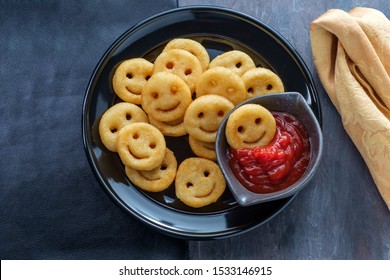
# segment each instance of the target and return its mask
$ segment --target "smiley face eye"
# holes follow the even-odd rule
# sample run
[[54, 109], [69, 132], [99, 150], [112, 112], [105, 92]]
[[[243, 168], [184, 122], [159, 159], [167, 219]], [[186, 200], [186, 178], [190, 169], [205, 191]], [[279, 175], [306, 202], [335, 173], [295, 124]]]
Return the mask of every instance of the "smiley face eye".
[[224, 111], [220, 110], [219, 110], [217, 114], [217, 115], [221, 117], [224, 116]]
[[227, 89], [227, 92], [230, 94], [234, 94], [235, 93], [235, 89], [231, 87]]
[[174, 65], [173, 62], [169, 62], [166, 64], [166, 68], [169, 69], [173, 69]]
[[211, 80], [209, 83], [210, 86], [215, 87], [217, 84], [218, 83], [214, 80]]
[[237, 129], [237, 130], [239, 133], [243, 133], [244, 131], [244, 127], [243, 126], [239, 126]]
[[178, 92], [178, 88], [176, 86], [172, 86], [171, 88], [171, 92], [172, 94], [176, 94]]
[[207, 177], [210, 175], [210, 172], [206, 170], [205, 172], [204, 170], [204, 176]]
[[261, 118], [256, 118], [255, 121], [256, 124], [260, 124], [261, 120]]
[[159, 96], [157, 92], [154, 92], [150, 95], [155, 99], [157, 99]]
[[162, 166], [161, 164], [160, 170], [165, 170], [169, 167], [165, 164], [163, 164]]
[[201, 111], [198, 115], [198, 118], [203, 118], [204, 117], [204, 113], [202, 112]]

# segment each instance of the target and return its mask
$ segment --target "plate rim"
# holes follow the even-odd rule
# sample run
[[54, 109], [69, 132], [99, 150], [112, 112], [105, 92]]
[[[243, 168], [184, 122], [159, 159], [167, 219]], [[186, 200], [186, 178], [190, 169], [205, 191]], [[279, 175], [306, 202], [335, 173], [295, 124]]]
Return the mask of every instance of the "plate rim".
[[184, 11], [197, 12], [222, 13], [229, 16], [233, 16], [241, 19], [245, 19], [251, 23], [261, 27], [266, 30], [280, 41], [285, 48], [291, 53], [304, 74], [304, 77], [307, 79], [306, 84], [310, 92], [314, 93], [315, 102], [318, 106], [317, 117], [322, 128], [322, 114], [320, 100], [311, 72], [300, 55], [292, 45], [277, 31], [256, 18], [242, 12], [228, 8], [209, 5], [190, 5], [192, 6], [180, 7], [161, 12], [147, 18], [133, 25], [125, 31], [115, 40], [111, 44], [106, 50], [96, 65], [88, 81], [88, 84], [83, 99], [81, 120], [82, 126], [82, 136], [84, 148], [90, 166], [100, 185], [112, 200], [127, 214], [131, 215], [151, 228], [169, 236], [186, 239], [197, 240], [219, 239], [233, 236], [247, 232], [268, 222], [280, 213], [294, 200], [298, 193], [285, 199], [285, 204], [272, 214], [259, 222], [257, 220], [251, 223], [223, 231], [197, 232], [187, 232], [170, 227], [161, 225], [158, 221], [152, 221], [146, 218], [123, 202], [121, 198], [113, 191], [111, 186], [107, 185], [103, 177], [98, 171], [98, 167], [93, 158], [92, 151], [89, 149], [91, 136], [92, 132], [88, 130], [89, 116], [87, 112], [92, 98], [91, 89], [94, 88], [97, 79], [94, 79], [104, 70], [104, 65], [112, 51], [120, 45], [117, 44], [122, 41], [145, 25], [173, 13], [179, 13]]

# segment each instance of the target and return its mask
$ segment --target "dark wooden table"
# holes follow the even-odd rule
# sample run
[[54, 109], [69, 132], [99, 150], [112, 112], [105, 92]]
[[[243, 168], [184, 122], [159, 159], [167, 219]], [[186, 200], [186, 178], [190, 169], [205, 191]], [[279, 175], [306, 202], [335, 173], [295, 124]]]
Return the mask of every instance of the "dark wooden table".
[[382, 11], [390, 19], [390, 4], [385, 0], [310, 1], [306, 0], [299, 1], [233, 0], [178, 0], [179, 6], [198, 5], [215, 5], [234, 9], [250, 15], [273, 27], [292, 44], [301, 55], [312, 73], [319, 93], [323, 115], [324, 153], [320, 167], [310, 185], [296, 197], [289, 207], [268, 223], [249, 232], [227, 239], [211, 241], [189, 241], [189, 259], [390, 259], [390, 212], [381, 197], [361, 156], [344, 130], [339, 116], [319, 81], [313, 62], [309, 34], [310, 22], [331, 8], [337, 8], [347, 11], [356, 6], [372, 7]]

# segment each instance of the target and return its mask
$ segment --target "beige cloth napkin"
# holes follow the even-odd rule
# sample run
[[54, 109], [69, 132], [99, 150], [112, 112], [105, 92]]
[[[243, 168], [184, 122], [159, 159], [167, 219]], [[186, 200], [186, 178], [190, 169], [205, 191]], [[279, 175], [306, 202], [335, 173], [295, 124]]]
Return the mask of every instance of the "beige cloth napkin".
[[358, 7], [348, 13], [340, 10], [329, 10], [311, 23], [310, 33], [314, 62], [321, 81], [331, 100], [341, 116], [344, 127], [364, 159], [378, 188], [385, 202], [390, 210], [390, 76], [390, 22], [383, 13], [374, 9]]

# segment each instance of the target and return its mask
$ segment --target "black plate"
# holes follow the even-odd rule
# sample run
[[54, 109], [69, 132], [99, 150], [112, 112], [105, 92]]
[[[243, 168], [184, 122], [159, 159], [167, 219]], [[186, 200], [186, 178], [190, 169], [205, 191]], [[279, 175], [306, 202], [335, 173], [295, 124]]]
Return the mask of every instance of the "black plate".
[[[288, 205], [294, 197], [248, 207], [239, 207], [228, 189], [217, 203], [198, 209], [187, 207], [176, 198], [173, 185], [164, 192], [155, 194], [142, 191], [136, 187], [126, 178], [123, 167], [116, 153], [109, 152], [101, 143], [97, 128], [101, 116], [110, 106], [119, 101], [113, 91], [111, 83], [113, 74], [118, 64], [125, 59], [136, 57], [143, 57], [153, 62], [167, 42], [173, 38], [182, 37], [191, 38], [202, 43], [209, 52], [211, 59], [220, 53], [235, 49], [244, 51], [250, 55], [258, 66], [268, 67], [277, 73], [283, 81], [287, 91], [296, 91], [302, 93], [318, 119], [321, 123], [321, 114], [318, 96], [310, 74], [302, 59], [287, 41], [265, 24], [247, 15], [229, 9], [205, 7], [188, 7], [173, 10], [159, 14], [140, 23], [130, 29], [114, 42], [101, 59], [94, 72], [87, 88], [83, 105], [82, 128], [85, 149], [92, 168], [105, 190], [124, 210], [148, 225], [166, 234], [178, 237], [192, 239], [203, 239], [220, 238], [238, 234], [267, 222]], [[167, 137], [167, 146], [174, 151], [179, 163], [186, 157], [193, 156], [186, 137], [173, 138]]]

